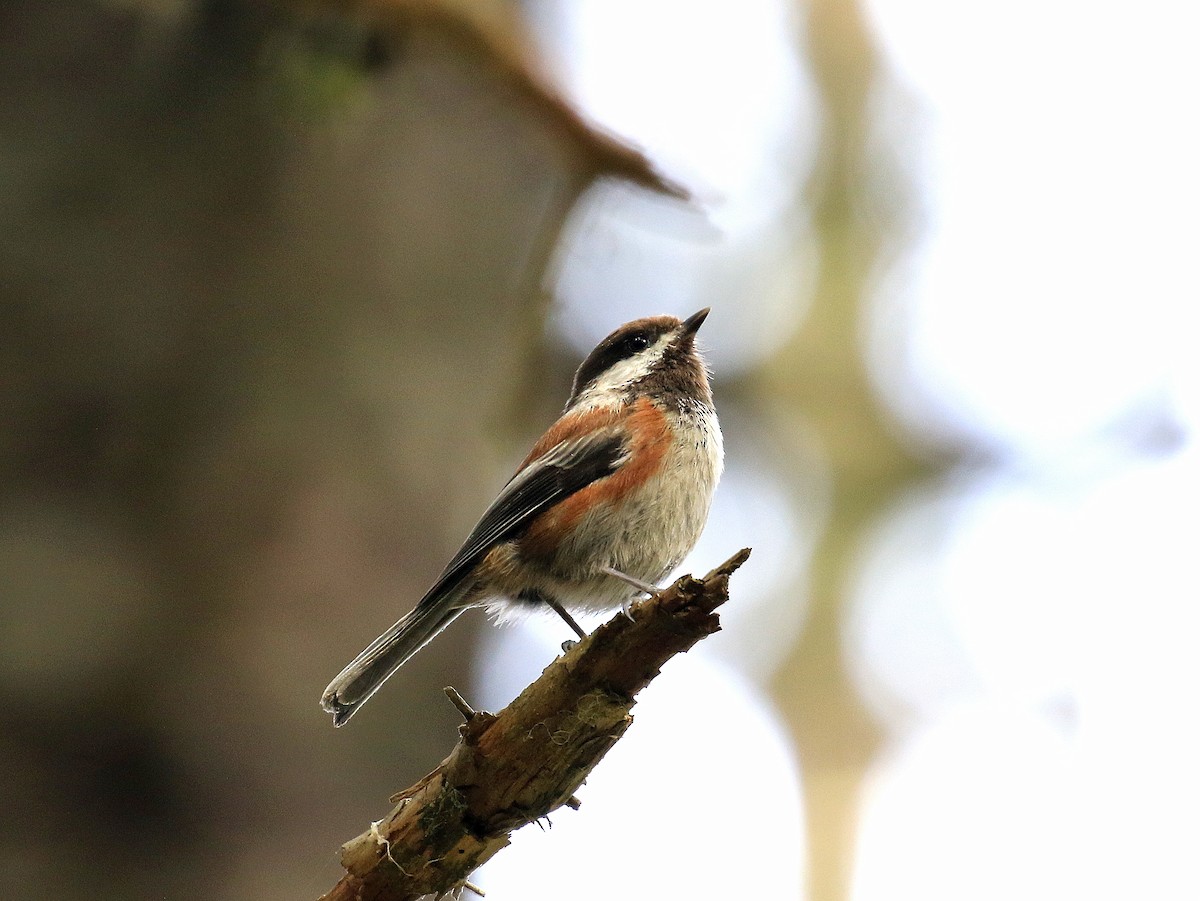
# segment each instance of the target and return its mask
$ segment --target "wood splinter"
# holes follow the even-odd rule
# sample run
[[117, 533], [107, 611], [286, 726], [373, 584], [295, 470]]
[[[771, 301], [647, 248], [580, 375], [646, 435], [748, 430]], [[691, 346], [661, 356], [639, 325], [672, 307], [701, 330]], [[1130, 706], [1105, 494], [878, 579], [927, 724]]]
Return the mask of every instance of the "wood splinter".
[[464, 717], [468, 723], [475, 716], [477, 712], [462, 696], [453, 686], [446, 686], [442, 689], [452, 703]]

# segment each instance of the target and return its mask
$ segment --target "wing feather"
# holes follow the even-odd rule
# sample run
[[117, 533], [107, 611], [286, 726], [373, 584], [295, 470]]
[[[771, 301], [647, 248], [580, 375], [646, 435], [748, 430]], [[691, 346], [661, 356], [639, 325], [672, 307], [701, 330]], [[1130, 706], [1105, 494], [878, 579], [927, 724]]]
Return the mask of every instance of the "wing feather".
[[494, 545], [518, 532], [540, 513], [597, 480], [615, 472], [629, 456], [623, 432], [615, 427], [560, 442], [526, 465], [512, 478], [486, 511], [421, 603], [440, 597], [462, 580]]

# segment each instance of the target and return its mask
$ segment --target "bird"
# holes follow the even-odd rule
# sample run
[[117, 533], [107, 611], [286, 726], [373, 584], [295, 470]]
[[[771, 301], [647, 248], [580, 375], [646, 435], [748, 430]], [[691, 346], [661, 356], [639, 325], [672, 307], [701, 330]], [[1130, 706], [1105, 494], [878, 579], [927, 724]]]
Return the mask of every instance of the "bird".
[[539, 439], [426, 594], [413, 609], [372, 642], [333, 679], [322, 695], [321, 705], [339, 727], [347, 722], [395, 671], [467, 609], [484, 606], [501, 613], [540, 608], [555, 611], [581, 639], [586, 635], [569, 612], [625, 610], [638, 595], [657, 595], [659, 583], [684, 560], [703, 530], [723, 465], [723, 441], [709, 383], [709, 371], [694, 338], [711, 310], [706, 308], [685, 319], [664, 315], [641, 318], [620, 326], [597, 345], [578, 366], [564, 411]]

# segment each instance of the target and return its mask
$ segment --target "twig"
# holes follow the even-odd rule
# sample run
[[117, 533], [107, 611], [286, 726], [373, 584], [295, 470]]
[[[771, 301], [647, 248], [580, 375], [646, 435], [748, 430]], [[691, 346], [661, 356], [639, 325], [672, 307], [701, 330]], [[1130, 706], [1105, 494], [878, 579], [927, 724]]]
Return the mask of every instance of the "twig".
[[447, 686], [442, 689], [454, 705], [464, 717], [469, 722], [476, 712], [471, 706], [453, 686]]
[[574, 792], [631, 723], [635, 695], [656, 676], [665, 662], [721, 627], [715, 609], [728, 599], [728, 577], [749, 557], [747, 548], [699, 580], [686, 575], [656, 597], [633, 605], [633, 623], [621, 612], [547, 667], [539, 678], [498, 715], [474, 711], [459, 697], [467, 722], [459, 728], [461, 738], [446, 760], [416, 784], [392, 796], [400, 802], [388, 815], [341, 848], [346, 874], [322, 901], [407, 901], [427, 894], [440, 895], [465, 884], [470, 873], [509, 843], [509, 834], [521, 825], [545, 817], [560, 806], [578, 807]]

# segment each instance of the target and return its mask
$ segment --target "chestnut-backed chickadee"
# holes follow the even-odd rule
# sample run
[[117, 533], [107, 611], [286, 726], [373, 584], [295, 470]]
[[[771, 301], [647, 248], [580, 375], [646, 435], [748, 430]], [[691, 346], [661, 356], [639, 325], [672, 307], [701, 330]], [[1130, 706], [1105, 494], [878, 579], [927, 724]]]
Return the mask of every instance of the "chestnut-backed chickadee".
[[368, 646], [327, 687], [320, 702], [340, 727], [401, 665], [470, 606], [547, 607], [556, 611], [582, 638], [584, 634], [565, 608], [601, 611], [627, 606], [639, 594], [655, 594], [657, 584], [681, 562], [700, 536], [723, 464], [723, 445], [704, 362], [694, 345], [694, 336], [710, 310], [705, 309], [682, 321], [670, 316], [647, 317], [623, 325], [602, 341], [578, 368], [564, 413], [542, 436], [423, 599], [410, 612]]

